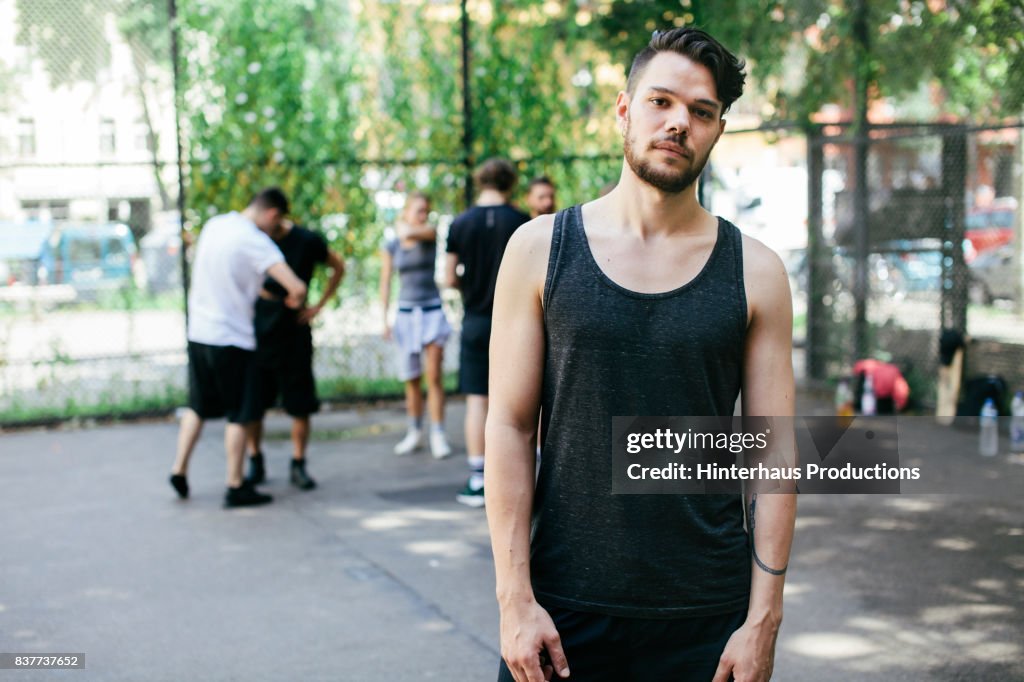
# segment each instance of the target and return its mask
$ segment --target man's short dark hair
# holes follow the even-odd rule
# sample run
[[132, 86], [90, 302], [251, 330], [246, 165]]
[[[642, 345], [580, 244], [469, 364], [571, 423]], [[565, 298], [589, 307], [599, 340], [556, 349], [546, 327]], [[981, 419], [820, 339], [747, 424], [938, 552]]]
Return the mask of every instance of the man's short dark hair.
[[508, 193], [514, 188], [518, 180], [518, 174], [511, 162], [501, 158], [492, 158], [485, 161], [475, 172], [475, 181], [482, 188], [494, 189], [503, 193]]
[[742, 95], [746, 74], [744, 70], [745, 62], [737, 57], [711, 36], [705, 32], [695, 28], [687, 27], [655, 32], [648, 45], [635, 56], [629, 73], [626, 91], [632, 96], [646, 66], [657, 53], [669, 51], [682, 55], [708, 68], [714, 78], [718, 98], [723, 104], [722, 113], [726, 112], [735, 101]]
[[544, 185], [549, 186], [553, 189], [556, 188], [554, 184], [548, 176], [543, 175], [534, 178], [529, 181], [526, 188], [527, 194], [531, 191], [533, 187], [540, 185]]
[[282, 216], [289, 214], [289, 202], [284, 192], [278, 187], [269, 187], [259, 191], [249, 202], [249, 206], [254, 206], [261, 209], [277, 209]]

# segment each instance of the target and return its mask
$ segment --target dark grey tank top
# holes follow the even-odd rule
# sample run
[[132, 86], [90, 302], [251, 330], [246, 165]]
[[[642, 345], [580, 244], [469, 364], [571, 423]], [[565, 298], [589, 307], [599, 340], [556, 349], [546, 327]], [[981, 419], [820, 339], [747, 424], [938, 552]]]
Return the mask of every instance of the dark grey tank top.
[[743, 521], [743, 502], [740, 495], [612, 495], [612, 416], [732, 416], [741, 385], [747, 317], [740, 230], [719, 218], [717, 241], [705, 266], [692, 281], [672, 291], [652, 294], [629, 291], [605, 276], [594, 259], [585, 234], [579, 205], [556, 214], [544, 294], [546, 346], [542, 401], [542, 454], [532, 516], [531, 575], [538, 602], [572, 609], [641, 618], [683, 617], [724, 613], [745, 609], [749, 598], [750, 554]]

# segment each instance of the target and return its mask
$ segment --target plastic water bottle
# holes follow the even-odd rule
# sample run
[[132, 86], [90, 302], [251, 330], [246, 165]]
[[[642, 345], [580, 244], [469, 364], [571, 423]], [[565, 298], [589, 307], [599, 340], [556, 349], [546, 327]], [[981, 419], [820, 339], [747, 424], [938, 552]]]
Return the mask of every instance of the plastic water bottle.
[[840, 417], [854, 417], [853, 400], [853, 394], [848, 380], [844, 378], [839, 380], [835, 395], [835, 405], [836, 415]]
[[994, 456], [998, 454], [998, 412], [992, 399], [988, 398], [985, 402], [981, 411], [980, 418], [980, 426], [979, 451], [982, 456]]
[[1011, 422], [1011, 429], [1010, 448], [1013, 453], [1020, 453], [1024, 452], [1024, 392], [1018, 391], [1013, 398], [1011, 410], [1012, 415]]
[[871, 374], [866, 374], [861, 401], [861, 414], [864, 416], [874, 416], [877, 411], [877, 405], [874, 390], [873, 379]]

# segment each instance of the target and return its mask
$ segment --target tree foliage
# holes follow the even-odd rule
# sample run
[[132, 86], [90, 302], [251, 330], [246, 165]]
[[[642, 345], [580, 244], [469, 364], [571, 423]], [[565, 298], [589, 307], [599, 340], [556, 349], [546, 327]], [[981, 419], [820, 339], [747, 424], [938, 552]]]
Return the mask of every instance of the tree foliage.
[[[495, 0], [470, 2], [472, 146], [465, 150], [458, 0], [179, 0], [183, 95], [180, 103], [188, 166], [188, 219], [197, 227], [210, 213], [240, 207], [258, 187], [279, 183], [291, 194], [299, 220], [323, 228], [341, 252], [360, 258], [375, 250], [381, 225], [393, 217], [377, 193], [418, 188], [433, 194], [436, 209], [449, 214], [463, 208], [462, 184], [468, 168], [492, 154], [517, 160], [524, 178], [545, 173], [557, 182], [561, 204], [589, 199], [619, 172], [619, 143], [611, 107], [633, 55], [649, 40], [651, 30], [681, 25], [704, 27], [749, 61], [749, 91], [765, 104], [760, 113], [805, 121], [825, 103], [851, 104], [853, 75], [860, 69], [869, 76], [872, 96], [900, 97], [937, 84], [945, 98], [932, 115], [986, 117], [1019, 114], [1024, 101], [1024, 12], [1016, 0], [867, 0], [870, 39], [864, 60], [853, 36], [853, 0]], [[116, 8], [118, 29], [158, 59], [169, 52], [166, 4], [163, 0], [18, 0], [20, 42], [33, 45], [56, 83], [93, 79], [109, 59], [104, 13]]]
[[[656, 0], [650, 1], [616, 0], [598, 4], [601, 19], [597, 22], [609, 47], [624, 65], [645, 44], [652, 30], [684, 24], [705, 28], [749, 61], [754, 90], [764, 95], [778, 117], [805, 121], [824, 104], [835, 103], [853, 108], [853, 79], [859, 68], [867, 74], [871, 96], [899, 98], [933, 84], [946, 100], [942, 109], [933, 112], [934, 119], [942, 115], [978, 118], [1019, 116], [1024, 102], [1024, 7], [1016, 0], [749, 0]], [[865, 60], [854, 34], [853, 18], [859, 1], [866, 4], [869, 36]]]

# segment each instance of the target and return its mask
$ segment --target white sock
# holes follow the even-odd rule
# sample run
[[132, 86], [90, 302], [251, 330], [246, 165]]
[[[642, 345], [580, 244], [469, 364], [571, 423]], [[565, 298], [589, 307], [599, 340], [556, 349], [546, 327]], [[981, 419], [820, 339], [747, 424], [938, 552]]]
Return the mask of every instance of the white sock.
[[472, 472], [469, 481], [469, 487], [473, 490], [477, 490], [483, 487], [484, 483], [484, 455], [470, 455], [467, 459]]

